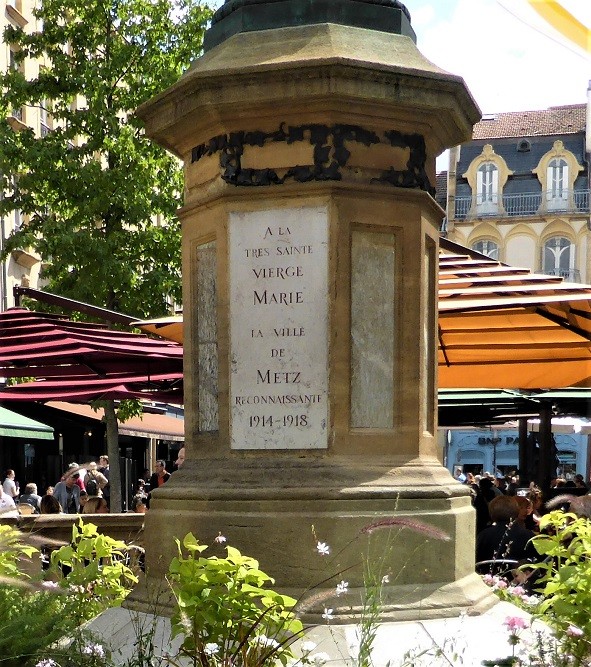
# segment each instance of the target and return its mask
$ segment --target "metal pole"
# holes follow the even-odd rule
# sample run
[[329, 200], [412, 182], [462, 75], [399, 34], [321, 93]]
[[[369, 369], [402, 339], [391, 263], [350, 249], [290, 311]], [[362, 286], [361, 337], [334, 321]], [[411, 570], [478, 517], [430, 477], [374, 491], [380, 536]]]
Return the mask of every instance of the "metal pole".
[[518, 446], [518, 451], [519, 455], [518, 460], [520, 482], [520, 486], [524, 487], [529, 485], [531, 473], [531, 459], [529, 455], [527, 439], [528, 432], [527, 429], [527, 417], [522, 417], [519, 419]]
[[497, 443], [496, 432], [494, 428], [492, 429], [493, 439], [492, 437], [493, 445], [493, 474], [496, 480], [497, 474]]
[[[0, 310], [3, 311], [8, 308], [8, 294], [7, 259], [0, 260], [1, 265], [0, 276], [0, 285], [1, 305]], [[0, 216], [0, 258], [2, 255], [5, 247], [6, 237], [6, 224], [3, 212]], [[4, 201], [4, 191], [2, 187], [0, 187], [0, 202]], [[2, 180], [2, 176], [0, 173], [0, 181]]]
[[539, 483], [543, 492], [547, 492], [550, 487], [551, 480], [555, 473], [552, 472], [553, 464], [553, 455], [551, 426], [552, 408], [550, 403], [544, 403], [541, 408], [540, 415], [539, 446], [540, 444], [539, 467]]

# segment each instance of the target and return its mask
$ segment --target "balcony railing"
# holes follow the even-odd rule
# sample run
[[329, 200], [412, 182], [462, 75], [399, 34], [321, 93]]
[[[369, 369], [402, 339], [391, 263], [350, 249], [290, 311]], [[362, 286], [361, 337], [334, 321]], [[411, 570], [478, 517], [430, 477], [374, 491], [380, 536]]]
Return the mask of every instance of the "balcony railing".
[[488, 201], [483, 205], [478, 205], [472, 197], [455, 197], [455, 220], [490, 217], [499, 218], [529, 217], [547, 213], [564, 213], [573, 214], [590, 212], [590, 190], [577, 190], [570, 192], [566, 198], [552, 198], [551, 193], [544, 194], [543, 192], [510, 194], [499, 197], [499, 202]]
[[546, 275], [556, 276], [560, 276], [565, 280], [569, 282], [580, 282], [580, 274], [579, 270], [573, 269], [541, 269], [540, 272]]

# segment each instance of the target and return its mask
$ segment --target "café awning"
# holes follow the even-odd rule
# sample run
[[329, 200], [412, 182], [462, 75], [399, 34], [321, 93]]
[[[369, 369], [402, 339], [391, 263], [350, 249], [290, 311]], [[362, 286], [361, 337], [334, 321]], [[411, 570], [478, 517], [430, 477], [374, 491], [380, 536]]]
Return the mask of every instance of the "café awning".
[[23, 308], [10, 308], [0, 314], [0, 377], [12, 377], [59, 378], [66, 376], [102, 380], [119, 375], [152, 377], [169, 373], [182, 372], [183, 351], [181, 346], [173, 342], [151, 338], [143, 334], [111, 329], [104, 325], [70, 320], [66, 316], [30, 311]]
[[51, 427], [19, 414], [0, 406], [0, 436], [16, 438], [20, 438], [40, 440], [53, 440], [54, 436], [54, 431]]
[[104, 325], [71, 320], [61, 315], [34, 312], [23, 308], [11, 308], [0, 313], [0, 377], [34, 378], [35, 382], [27, 382], [0, 390], [0, 400], [13, 401], [33, 400], [42, 401], [60, 398], [74, 402], [84, 402], [95, 400], [134, 398], [183, 404], [183, 350], [181, 345], [141, 334], [111, 329]]
[[[184, 418], [167, 415], [144, 412], [141, 416], [133, 417], [119, 425], [119, 434], [136, 437], [152, 438], [175, 441], [184, 441]], [[103, 412], [102, 407], [95, 411], [89, 405], [71, 404], [64, 401], [51, 401], [46, 404], [48, 407], [82, 417], [98, 421], [102, 420]]]

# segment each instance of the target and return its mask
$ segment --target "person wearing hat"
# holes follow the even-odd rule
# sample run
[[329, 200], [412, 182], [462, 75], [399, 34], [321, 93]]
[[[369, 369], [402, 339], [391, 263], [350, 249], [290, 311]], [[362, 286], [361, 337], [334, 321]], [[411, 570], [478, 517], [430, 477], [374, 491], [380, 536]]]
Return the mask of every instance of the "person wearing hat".
[[88, 471], [84, 479], [85, 486], [89, 497], [97, 496], [102, 497], [102, 490], [108, 485], [108, 480], [105, 475], [98, 470], [97, 462], [92, 461], [88, 465]]
[[80, 489], [76, 482], [80, 475], [78, 472], [72, 472], [69, 469], [63, 477], [62, 481], [58, 482], [55, 486], [53, 495], [62, 507], [64, 513], [73, 514], [78, 514], [80, 511]]
[[68, 471], [62, 476], [61, 481], [64, 481], [69, 474], [78, 473], [78, 477], [76, 479], [76, 484], [79, 488], [80, 492], [81, 491], [85, 490], [84, 478], [85, 474], [80, 467], [76, 462], [73, 462], [68, 465]]

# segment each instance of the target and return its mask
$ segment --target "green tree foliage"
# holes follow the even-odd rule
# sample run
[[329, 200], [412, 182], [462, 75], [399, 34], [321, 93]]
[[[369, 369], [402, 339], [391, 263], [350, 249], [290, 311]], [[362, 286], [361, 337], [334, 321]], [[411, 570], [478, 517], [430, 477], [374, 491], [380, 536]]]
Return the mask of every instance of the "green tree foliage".
[[[21, 247], [32, 247], [46, 262], [43, 274], [48, 291], [141, 317], [159, 316], [166, 312], [168, 296], [180, 302], [180, 229], [174, 213], [181, 203], [182, 175], [178, 161], [144, 136], [141, 123], [133, 114], [135, 108], [177, 80], [190, 61], [199, 55], [204, 28], [211, 12], [196, 0], [44, 0], [35, 11], [38, 32], [8, 27], [3, 37], [15, 53], [15, 67], [0, 77], [5, 92], [0, 103], [0, 188], [6, 192], [0, 203], [0, 215], [19, 209], [27, 222], [7, 242], [5, 252]], [[5, 117], [22, 107], [26, 114], [36, 109], [46, 110], [52, 130], [39, 137], [31, 128], [15, 131]], [[22, 64], [29, 59], [43, 63], [33, 78], [24, 77]]]

